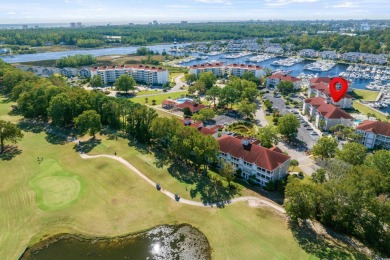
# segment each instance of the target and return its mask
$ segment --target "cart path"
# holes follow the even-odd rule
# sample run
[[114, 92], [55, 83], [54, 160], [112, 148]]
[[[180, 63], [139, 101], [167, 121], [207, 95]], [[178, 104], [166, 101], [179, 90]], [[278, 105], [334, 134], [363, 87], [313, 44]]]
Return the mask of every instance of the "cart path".
[[[274, 209], [279, 212], [284, 214], [285, 210], [283, 207], [265, 199], [263, 199], [256, 197], [240, 197], [227, 201], [229, 202], [220, 202], [225, 205], [240, 202], [247, 201], [250, 207], [261, 205], [265, 205]], [[100, 155], [89, 155], [82, 153], [79, 155], [84, 159], [92, 159], [104, 157], [112, 159], [117, 161], [121, 163], [134, 172], [148, 183], [154, 187], [156, 187], [156, 183], [154, 182], [146, 176], [134, 166], [130, 163], [121, 157], [117, 156], [104, 154]], [[180, 198], [179, 203], [187, 204], [189, 205], [201, 207], [212, 207], [218, 205], [215, 203], [211, 204]], [[160, 192], [161, 192], [173, 200], [175, 200], [175, 195], [171, 192], [162, 188], [161, 188]]]

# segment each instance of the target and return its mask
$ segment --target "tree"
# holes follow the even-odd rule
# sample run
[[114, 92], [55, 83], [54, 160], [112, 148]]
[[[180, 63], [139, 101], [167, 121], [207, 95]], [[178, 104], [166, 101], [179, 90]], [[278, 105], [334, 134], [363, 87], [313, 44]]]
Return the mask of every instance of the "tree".
[[243, 90], [241, 97], [241, 99], [247, 99], [252, 102], [255, 102], [259, 93], [257, 87], [253, 87], [248, 87]]
[[185, 117], [191, 117], [193, 114], [190, 109], [189, 107], [185, 107], [183, 110], [183, 113]]
[[337, 148], [338, 145], [336, 140], [332, 137], [330, 137], [322, 136], [314, 146], [312, 151], [314, 156], [319, 157], [323, 159], [333, 158], [335, 156]]
[[102, 80], [101, 76], [98, 75], [94, 75], [91, 80], [91, 86], [94, 87], [102, 87], [104, 85]]
[[235, 175], [236, 169], [234, 165], [230, 163], [225, 162], [224, 164], [223, 162], [219, 171], [219, 174], [225, 178], [228, 183], [228, 186], [230, 186], [232, 180], [233, 181], [235, 177]]
[[274, 126], [264, 126], [266, 127], [259, 128], [258, 132], [256, 137], [257, 137], [260, 142], [261, 146], [268, 148], [270, 148], [274, 145], [278, 143], [280, 140], [279, 135], [278, 128]]
[[220, 94], [221, 89], [219, 87], [215, 86], [212, 87], [208, 90], [206, 92], [206, 96], [209, 96], [213, 101], [213, 102], [214, 107], [216, 103], [216, 99]]
[[48, 110], [48, 113], [52, 120], [52, 124], [56, 126], [62, 127], [72, 123], [73, 118], [72, 113], [72, 102], [68, 94], [66, 93], [61, 93], [53, 98], [50, 103]]
[[24, 135], [20, 129], [14, 124], [10, 122], [2, 120], [0, 120], [0, 153], [2, 153], [5, 151], [5, 147], [4, 142], [7, 141], [12, 142], [10, 143], [15, 143], [22, 138], [23, 138]]
[[383, 174], [390, 178], [390, 151], [388, 150], [380, 150], [375, 152], [373, 153], [375, 154], [367, 156], [365, 163], [367, 166], [376, 168]]
[[295, 159], [291, 159], [293, 160], [290, 160], [290, 166], [294, 167], [293, 168], [292, 171], [294, 171], [294, 168], [298, 166], [299, 165], [299, 161]]
[[129, 90], [133, 90], [136, 82], [135, 81], [131, 76], [127, 74], [123, 74], [117, 79], [114, 85], [115, 85], [117, 90], [124, 91], [127, 93]]
[[216, 82], [217, 79], [214, 73], [212, 72], [204, 72], [200, 74], [198, 81], [200, 81], [204, 83], [206, 89], [210, 89]]
[[206, 89], [205, 83], [203, 81], [197, 80], [194, 84], [194, 85], [189, 87], [189, 92], [192, 94], [196, 92], [197, 90], [200, 95], [201, 95], [205, 93]]
[[99, 131], [100, 131], [102, 127], [101, 120], [101, 116], [94, 110], [88, 110], [86, 111], [85, 111], [75, 119], [75, 124], [82, 134], [85, 134], [86, 132], [90, 132], [88, 133], [93, 136], [93, 139], [95, 139], [95, 134]]
[[299, 120], [292, 114], [287, 114], [280, 118], [279, 117], [278, 124], [279, 133], [285, 136], [290, 141], [296, 138], [300, 124]]
[[214, 118], [216, 114], [214, 111], [214, 110], [208, 108], [205, 108], [201, 109], [198, 113], [204, 117], [204, 120], [202, 121], [208, 121]]
[[248, 118], [253, 118], [255, 113], [256, 113], [257, 107], [256, 103], [250, 102], [249, 100], [245, 99], [238, 104], [238, 112], [242, 115], [246, 116]]
[[278, 90], [284, 95], [286, 95], [292, 92], [293, 92], [294, 88], [294, 86], [292, 82], [288, 81], [280, 81], [277, 86]]
[[237, 89], [232, 86], [228, 85], [226, 86], [220, 90], [220, 94], [219, 98], [220, 104], [227, 105], [231, 104], [231, 108], [238, 99], [239, 97], [239, 93]]
[[324, 183], [326, 180], [326, 172], [323, 168], [319, 168], [317, 171], [312, 174], [312, 178], [315, 183]]
[[288, 183], [286, 187], [285, 192], [286, 199], [285, 206], [287, 214], [294, 220], [303, 219], [314, 218], [316, 215], [316, 210], [318, 202], [318, 196], [316, 190], [317, 186], [313, 183], [301, 180], [295, 177], [291, 176], [288, 179]]
[[336, 153], [336, 157], [344, 161], [353, 165], [358, 165], [363, 164], [364, 161], [366, 156], [367, 151], [366, 147], [361, 144], [353, 142], [349, 143], [348, 143], [343, 146], [342, 150], [338, 150]]
[[191, 84], [197, 80], [197, 76], [196, 75], [191, 73], [192, 74], [187, 74], [185, 75], [185, 79], [187, 83], [187, 84]]
[[248, 72], [244, 72], [243, 76], [242, 74], [242, 79], [243, 79], [254, 82], [257, 85], [261, 84], [260, 83], [260, 79], [255, 76], [254, 73], [247, 71]]

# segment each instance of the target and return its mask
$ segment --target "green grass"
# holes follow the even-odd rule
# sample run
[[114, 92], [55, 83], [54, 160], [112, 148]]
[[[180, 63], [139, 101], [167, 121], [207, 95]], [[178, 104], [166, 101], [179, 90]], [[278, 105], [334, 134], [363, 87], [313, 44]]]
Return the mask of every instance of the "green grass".
[[36, 194], [36, 201], [39, 208], [43, 210], [50, 211], [62, 209], [68, 207], [72, 204], [76, 203], [77, 201], [82, 195], [85, 190], [85, 182], [78, 176], [65, 171], [57, 162], [51, 159], [45, 159], [40, 164], [42, 170], [29, 182], [30, 187]]
[[[0, 161], [0, 249], [0, 259], [17, 259], [26, 247], [35, 243], [47, 236], [60, 233], [80, 233], [87, 236], [99, 236], [110, 237], [143, 231], [157, 225], [166, 224], [188, 223], [197, 228], [206, 235], [211, 246], [213, 259], [314, 259], [315, 257], [305, 252], [297, 241], [286, 222], [286, 218], [265, 207], [250, 207], [244, 202], [230, 205], [223, 209], [195, 207], [177, 203], [159, 192], [130, 170], [116, 161], [106, 158], [83, 160], [74, 150], [74, 143], [59, 145], [50, 143], [45, 133], [37, 133], [25, 132], [25, 137], [17, 144], [22, 153], [8, 161]], [[151, 154], [145, 153], [141, 147], [136, 147], [123, 140], [109, 140], [105, 137], [99, 145], [92, 150], [92, 154], [106, 153], [111, 155], [115, 152], [129, 161], [155, 181], [162, 183], [163, 188], [176, 192], [186, 198], [190, 195], [184, 191], [186, 185], [171, 177], [164, 168], [158, 168], [154, 165], [155, 159]], [[45, 193], [38, 199], [36, 186]], [[9, 111], [0, 102], [0, 112]], [[39, 164], [36, 157], [43, 157], [43, 162]], [[244, 195], [252, 192], [243, 190]], [[326, 245], [322, 250], [329, 251]], [[48, 207], [42, 211], [42, 206]]]
[[377, 118], [383, 121], [387, 121], [386, 116], [385, 116], [382, 114], [373, 109], [362, 104], [358, 102], [354, 102], [353, 105], [353, 107], [361, 113], [367, 115], [368, 113], [375, 114]]
[[[165, 93], [163, 93], [158, 95], [146, 97], [148, 98], [148, 104], [152, 104], [152, 100], [156, 100], [156, 105], [161, 105], [162, 101], [169, 98], [176, 99], [174, 98], [179, 98], [183, 95], [187, 94], [189, 92], [185, 91], [181, 91], [183, 92]], [[145, 97], [133, 97], [135, 98], [131, 98], [131, 102], [132, 101], [136, 103], [145, 104]]]
[[375, 101], [379, 94], [380, 93], [376, 91], [364, 90], [358, 89], [354, 89], [352, 94], [351, 92], [351, 94], [354, 98], [365, 101]]
[[136, 93], [137, 96], [152, 94], [155, 94], [162, 93], [162, 90], [155, 89], [157, 90], [143, 90]]

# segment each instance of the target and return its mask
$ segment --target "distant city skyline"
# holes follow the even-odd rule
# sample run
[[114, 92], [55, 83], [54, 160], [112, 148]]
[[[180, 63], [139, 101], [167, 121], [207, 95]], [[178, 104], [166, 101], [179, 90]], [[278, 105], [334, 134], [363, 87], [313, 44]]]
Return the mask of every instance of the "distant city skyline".
[[39, 23], [67, 23], [72, 22], [123, 23], [136, 22], [140, 23], [155, 20], [162, 22], [174, 22], [182, 20], [190, 21], [249, 20], [268, 20], [272, 19], [293, 20], [321, 20], [370, 19], [390, 19], [390, 0], [358, 0], [354, 1], [332, 0], [180, 0], [180, 2], [172, 0], [155, 1], [151, 0], [118, 0], [114, 1], [110, 0], [101, 1], [97, 0], [60, 0], [56, 1], [40, 0], [14, 0], [0, 5], [0, 24]]

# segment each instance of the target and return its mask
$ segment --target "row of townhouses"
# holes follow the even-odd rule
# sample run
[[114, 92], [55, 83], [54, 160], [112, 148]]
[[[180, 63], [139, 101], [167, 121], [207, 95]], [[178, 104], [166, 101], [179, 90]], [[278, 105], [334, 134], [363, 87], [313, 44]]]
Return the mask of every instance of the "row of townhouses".
[[350, 62], [362, 62], [370, 64], [386, 64], [388, 59], [388, 56], [384, 54], [375, 54], [355, 52], [348, 52], [341, 54], [334, 51], [324, 51], [320, 52], [312, 49], [304, 49], [299, 52], [300, 57], [317, 58], [328, 59], [332, 60], [336, 60], [338, 59]]
[[90, 69], [91, 77], [96, 75], [100, 76], [105, 84], [114, 83], [120, 76], [124, 74], [128, 74], [134, 78], [138, 82], [143, 82], [155, 85], [162, 85], [169, 82], [169, 77], [168, 70], [159, 67], [139, 65], [133, 66], [121, 65], [123, 66], [111, 66], [97, 67]]
[[194, 74], [197, 76], [204, 72], [213, 72], [217, 77], [221, 77], [227, 75], [238, 76], [242, 76], [245, 72], [249, 72], [253, 73], [255, 77], [260, 78], [265, 75], [264, 69], [260, 66], [240, 64], [233, 64], [225, 65], [222, 63], [205, 63], [207, 64], [194, 65], [190, 67], [190, 74]]
[[62, 68], [62, 69], [54, 67], [29, 66], [25, 65], [17, 65], [16, 67], [24, 71], [27, 71], [39, 76], [46, 77], [52, 76], [54, 74], [60, 74], [66, 77], [74, 77], [78, 76], [86, 78], [90, 78], [91, 76], [90, 69], [88, 68], [74, 69], [76, 68]]

